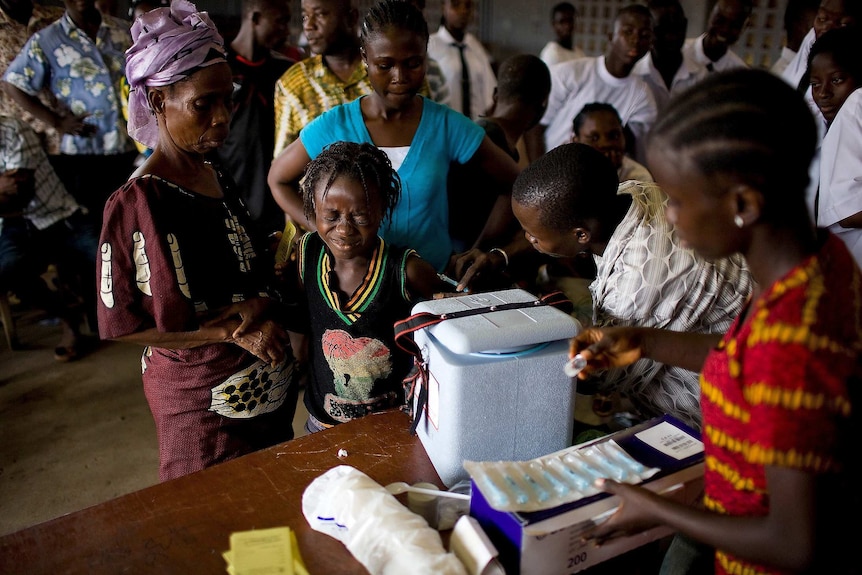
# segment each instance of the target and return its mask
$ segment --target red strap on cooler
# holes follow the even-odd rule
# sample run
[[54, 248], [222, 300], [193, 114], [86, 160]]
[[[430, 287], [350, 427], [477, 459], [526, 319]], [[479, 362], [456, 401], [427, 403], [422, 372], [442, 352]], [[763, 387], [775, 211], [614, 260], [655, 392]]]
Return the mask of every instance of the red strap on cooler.
[[502, 304], [441, 314], [435, 314], [428, 312], [420, 312], [394, 324], [396, 346], [414, 357], [414, 368], [411, 373], [404, 381], [406, 409], [410, 412], [417, 383], [419, 384], [417, 406], [413, 414], [413, 420], [410, 430], [411, 435], [415, 434], [421, 415], [427, 404], [428, 384], [429, 378], [425, 361], [420, 350], [413, 339], [413, 332], [430, 327], [448, 319], [453, 319], [500, 311], [546, 306], [552, 306], [568, 314], [572, 311], [573, 305], [563, 292], [556, 291], [535, 300]]

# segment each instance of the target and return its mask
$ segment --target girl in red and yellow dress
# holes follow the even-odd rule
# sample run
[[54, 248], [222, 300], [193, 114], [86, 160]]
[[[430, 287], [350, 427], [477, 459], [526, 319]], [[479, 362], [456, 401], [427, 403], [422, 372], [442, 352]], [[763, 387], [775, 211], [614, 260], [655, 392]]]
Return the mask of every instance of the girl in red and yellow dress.
[[828, 231], [815, 229], [806, 210], [804, 192], [808, 181], [807, 170], [815, 150], [816, 128], [801, 96], [764, 71], [744, 70], [715, 75], [676, 98], [652, 131], [648, 155], [650, 167], [670, 199], [666, 213], [683, 242], [708, 259], [741, 253], [757, 284], [750, 300], [724, 337], [632, 328], [588, 330], [573, 340], [572, 354], [579, 353], [589, 361], [582, 377], [609, 366], [628, 365], [642, 356], [700, 371], [705, 467], [704, 510], [683, 506], [638, 487], [602, 480], [603, 489], [623, 499], [619, 511], [589, 535], [601, 541], [663, 523], [688, 538], [715, 548], [715, 571], [720, 574], [859, 573], [859, 561], [853, 546], [854, 531], [843, 526], [860, 512], [858, 445], [860, 440], [859, 395], [862, 383], [862, 274], [844, 244]]

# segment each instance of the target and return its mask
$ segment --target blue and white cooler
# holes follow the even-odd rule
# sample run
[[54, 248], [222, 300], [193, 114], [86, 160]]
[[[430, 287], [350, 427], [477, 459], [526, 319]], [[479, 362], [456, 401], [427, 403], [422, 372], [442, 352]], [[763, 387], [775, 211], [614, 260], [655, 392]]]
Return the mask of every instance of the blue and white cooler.
[[[414, 339], [427, 366], [427, 402], [418, 415], [417, 433], [443, 483], [449, 486], [469, 477], [462, 461], [527, 460], [568, 447], [571, 443], [574, 416], [575, 382], [564, 374], [563, 368], [568, 358], [568, 340], [580, 331], [581, 325], [567, 313], [549, 305], [540, 305], [536, 296], [519, 288], [500, 291], [466, 295], [422, 302], [413, 307], [413, 313], [450, 314], [479, 309], [474, 315], [444, 320], [414, 332]], [[419, 410], [418, 391], [414, 396], [414, 410]], [[509, 304], [524, 304], [514, 309]]]

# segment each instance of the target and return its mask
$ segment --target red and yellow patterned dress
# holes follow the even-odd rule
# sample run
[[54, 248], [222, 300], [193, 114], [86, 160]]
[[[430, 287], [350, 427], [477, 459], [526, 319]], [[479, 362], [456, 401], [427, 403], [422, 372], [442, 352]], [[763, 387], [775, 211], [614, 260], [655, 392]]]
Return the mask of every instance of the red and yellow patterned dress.
[[[862, 274], [841, 241], [830, 234], [819, 251], [763, 292], [757, 300], [749, 303], [744, 322], [737, 320], [705, 362], [701, 379], [706, 465], [704, 502], [707, 508], [719, 513], [737, 516], [767, 515], [770, 503], [765, 474], [765, 466], [783, 466], [815, 474], [837, 485], [833, 495], [836, 506], [852, 504], [854, 495], [850, 490], [850, 469], [859, 446], [858, 414], [852, 412], [851, 395], [857, 394], [862, 380]], [[750, 575], [783, 572], [745, 561], [719, 549], [716, 554], [716, 573]], [[850, 553], [851, 546], [842, 550], [838, 542], [842, 532], [836, 528], [829, 538], [837, 552]], [[828, 513], [844, 513], [838, 509], [820, 509]], [[828, 558], [840, 566], [841, 560], [836, 556]]]

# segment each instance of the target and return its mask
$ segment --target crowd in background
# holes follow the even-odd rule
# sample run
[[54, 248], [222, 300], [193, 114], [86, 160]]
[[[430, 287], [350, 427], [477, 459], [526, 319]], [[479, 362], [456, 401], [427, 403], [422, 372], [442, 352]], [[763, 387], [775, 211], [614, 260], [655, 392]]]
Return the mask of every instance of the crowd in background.
[[[441, 0], [442, 21], [434, 30], [424, 18], [425, 0], [383, 0], [361, 15], [350, 0], [302, 0], [303, 49], [288, 44], [290, 9], [284, 0], [243, 0], [238, 33], [225, 39], [210, 18], [186, 0], [132, 3], [127, 20], [114, 16], [109, 2], [65, 0], [65, 11], [22, 0], [0, 0], [0, 289], [59, 318], [64, 328], [54, 359], [70, 361], [96, 347], [82, 332], [85, 318], [95, 336], [142, 345], [142, 378], [159, 437], [161, 479], [171, 479], [294, 437], [291, 426], [300, 385], [305, 385], [306, 431], [314, 432], [408, 402], [410, 361], [395, 342], [392, 325], [433, 294], [521, 287], [538, 294], [561, 289], [575, 305], [574, 316], [586, 330], [571, 345], [591, 363], [580, 377], [579, 394], [593, 399], [578, 420], [607, 430], [667, 412], [704, 434], [709, 468], [703, 510], [684, 510], [630, 487], [605, 483], [627, 506], [593, 535], [601, 540], [661, 522], [682, 533], [665, 559], [686, 570], [706, 553], [718, 572], [774, 572], [831, 565], [840, 535], [826, 544], [811, 528], [823, 525], [852, 468], [846, 442], [859, 436], [856, 410], [862, 350], [862, 63], [862, 4], [853, 0], [787, 0], [785, 45], [772, 70], [752, 70], [733, 50], [756, 6], [753, 0], [716, 0], [702, 35], [686, 38], [688, 21], [679, 0], [649, 0], [620, 8], [602, 55], [587, 57], [577, 44], [577, 7], [562, 1], [549, 14], [553, 37], [538, 55], [521, 54], [496, 63], [471, 29], [474, 0]], [[39, 275], [54, 265], [61, 289], [49, 289]]]

